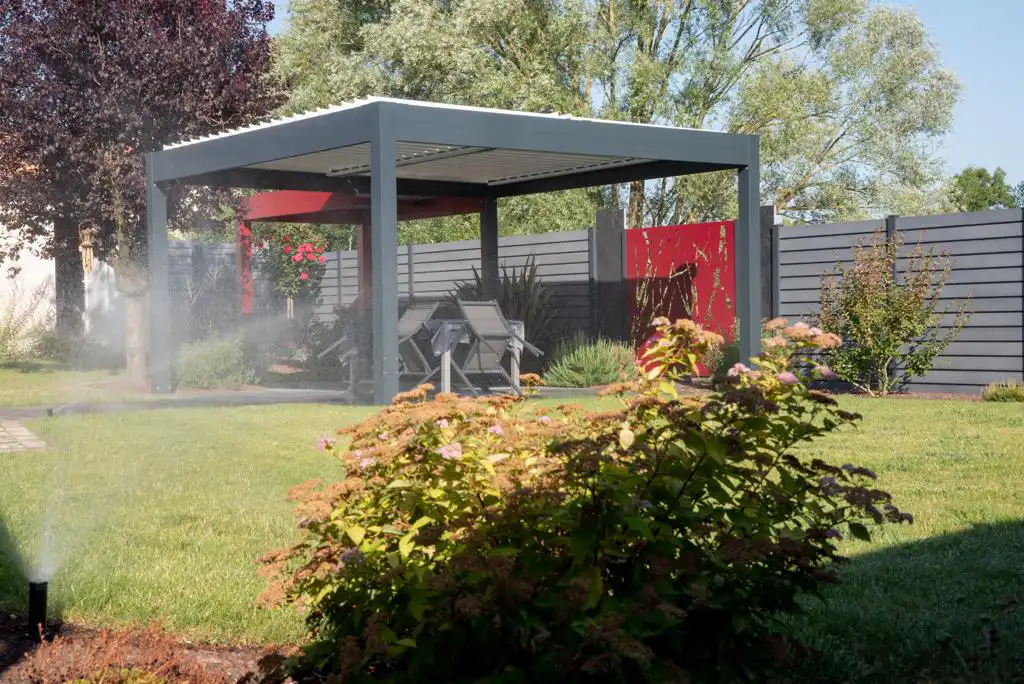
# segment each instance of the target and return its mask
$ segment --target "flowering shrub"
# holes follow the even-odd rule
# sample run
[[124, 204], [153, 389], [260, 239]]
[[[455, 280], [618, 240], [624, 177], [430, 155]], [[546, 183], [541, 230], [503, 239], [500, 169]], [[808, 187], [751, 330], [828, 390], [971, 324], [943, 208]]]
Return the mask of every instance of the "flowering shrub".
[[261, 262], [273, 280], [275, 290], [283, 296], [294, 297], [317, 292], [326, 266], [326, 251], [330, 249], [330, 244], [314, 227], [303, 225], [268, 225], [258, 227], [254, 245], [258, 248]]
[[869, 394], [886, 394], [903, 386], [914, 377], [923, 377], [931, 371], [935, 360], [956, 337], [970, 319], [966, 304], [943, 304], [940, 296], [952, 270], [952, 259], [920, 244], [909, 254], [900, 255], [904, 239], [898, 234], [888, 238], [877, 230], [870, 243], [855, 246], [853, 267], [837, 263], [831, 274], [822, 277], [819, 322], [821, 327], [842, 337], [845, 343], [829, 352], [829, 363], [843, 380]]
[[305, 542], [264, 556], [265, 571], [274, 578], [263, 597], [268, 604], [291, 603], [305, 608], [313, 642], [308, 654], [347, 682], [733, 681], [755, 677], [791, 653], [773, 619], [797, 608], [797, 597], [835, 580], [836, 540], [846, 535], [868, 540], [870, 524], [910, 520], [873, 483], [874, 473], [852, 465], [837, 467], [790, 452], [793, 447], [857, 420], [825, 395], [810, 391], [791, 360], [796, 353], [838, 344], [838, 337], [772, 321], [773, 341], [750, 368], [737, 364], [715, 394], [700, 400], [677, 395], [675, 373], [691, 373], [708, 346], [722, 341], [688, 321], [656, 321], [662, 336], [649, 352], [645, 379], [609, 389], [620, 396], [621, 408], [591, 415], [570, 406], [542, 415], [512, 397], [461, 399], [443, 394], [428, 403], [424, 387], [401, 396], [382, 413], [319, 444], [343, 460], [348, 478], [329, 487], [310, 481], [293, 489]]

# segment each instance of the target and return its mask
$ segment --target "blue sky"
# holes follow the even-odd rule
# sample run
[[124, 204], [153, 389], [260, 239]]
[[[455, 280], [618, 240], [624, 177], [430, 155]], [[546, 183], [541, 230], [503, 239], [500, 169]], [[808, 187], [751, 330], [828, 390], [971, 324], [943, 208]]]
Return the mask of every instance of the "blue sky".
[[[1024, 179], [1024, 133], [1019, 132], [1019, 121], [1024, 118], [1024, 61], [1024, 0], [886, 0], [885, 4], [908, 6], [921, 18], [938, 48], [944, 64], [957, 73], [963, 85], [961, 100], [955, 111], [954, 129], [945, 142], [943, 153], [947, 161], [947, 170], [955, 172], [968, 165], [984, 166], [991, 169], [1000, 166], [1006, 170], [1012, 184]], [[287, 0], [277, 0], [277, 17], [270, 29], [279, 33], [287, 24]]]

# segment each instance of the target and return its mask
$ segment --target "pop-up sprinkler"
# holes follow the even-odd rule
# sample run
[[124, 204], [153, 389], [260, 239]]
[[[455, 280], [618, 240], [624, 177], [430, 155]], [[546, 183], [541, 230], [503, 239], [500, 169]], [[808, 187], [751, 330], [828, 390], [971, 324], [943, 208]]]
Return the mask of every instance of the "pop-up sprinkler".
[[47, 610], [47, 598], [48, 582], [29, 582], [29, 629], [33, 637], [39, 637], [46, 632]]

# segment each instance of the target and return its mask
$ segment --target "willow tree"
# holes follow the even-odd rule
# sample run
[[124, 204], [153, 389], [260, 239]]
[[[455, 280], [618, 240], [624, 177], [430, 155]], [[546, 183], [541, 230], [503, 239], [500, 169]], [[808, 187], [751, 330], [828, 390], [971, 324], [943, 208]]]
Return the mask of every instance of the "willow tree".
[[[8, 240], [0, 249], [0, 260], [40, 237], [44, 253], [55, 258], [59, 329], [74, 334], [80, 325], [84, 293], [80, 242], [83, 230], [94, 236], [96, 255], [113, 264], [120, 289], [127, 295], [129, 312], [128, 349], [141, 352], [141, 304], [145, 295], [145, 190], [143, 153], [179, 139], [250, 122], [279, 104], [279, 91], [269, 73], [271, 42], [264, 26], [273, 18], [273, 5], [265, 0], [100, 0], [84, 3], [74, 0], [6, 0], [0, 7], [0, 169], [10, 170], [0, 175], [0, 222], [8, 227]], [[136, 381], [145, 377], [144, 359], [135, 354], [128, 364]]]
[[[594, 116], [611, 119], [762, 134], [763, 197], [794, 218], [833, 218], [880, 213], [919, 203], [934, 190], [939, 168], [934, 148], [949, 129], [960, 86], [945, 68], [919, 20], [911, 12], [870, 4], [863, 0], [380, 0], [292, 0], [292, 23], [278, 44], [276, 67], [292, 88], [288, 108], [298, 110], [371, 94], [413, 97], [447, 102]], [[734, 215], [734, 174], [708, 174], [631, 186], [602, 196], [592, 193], [507, 203], [502, 210], [511, 219], [542, 227], [575, 221], [584, 226], [597, 202], [627, 207], [630, 225], [721, 219]]]

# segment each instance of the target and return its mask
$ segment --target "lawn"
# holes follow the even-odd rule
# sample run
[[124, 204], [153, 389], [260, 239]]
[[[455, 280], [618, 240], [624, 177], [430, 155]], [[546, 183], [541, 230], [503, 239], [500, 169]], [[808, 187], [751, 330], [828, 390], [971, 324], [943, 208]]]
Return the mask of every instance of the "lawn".
[[[253, 604], [263, 586], [253, 562], [260, 553], [293, 540], [295, 533], [286, 492], [294, 484], [309, 478], [337, 478], [341, 468], [314, 445], [319, 436], [368, 413], [364, 408], [289, 405], [285, 406], [167, 410], [62, 417], [28, 422], [30, 428], [55, 447], [51, 453], [0, 454], [0, 511], [13, 541], [35, 559], [47, 518], [52, 521], [52, 538], [62, 561], [51, 589], [51, 601], [67, 620], [103, 624], [164, 618], [167, 628], [205, 639], [249, 642], [294, 640], [302, 634], [301, 620], [292, 612], [265, 612]], [[0, 566], [0, 606], [23, 609], [25, 588], [14, 586]]]
[[[367, 409], [312, 406], [164, 410], [32, 420], [28, 425], [56, 448], [50, 453], [0, 456], [0, 511], [17, 543], [27, 548], [38, 544], [43, 509], [53, 514], [60, 538], [73, 540], [51, 590], [66, 619], [103, 624], [163, 617], [168, 628], [206, 639], [258, 642], [294, 640], [302, 634], [301, 620], [291, 612], [264, 612], [252, 604], [263, 586], [252, 560], [261, 553], [295, 538], [285, 491], [300, 480], [340, 476], [339, 466], [313, 445], [318, 436], [367, 414]], [[1019, 406], [947, 401], [844, 399], [846, 407], [866, 415], [862, 426], [805, 449], [837, 464], [849, 461], [875, 469], [902, 509], [915, 513], [916, 525], [885, 529], [872, 544], [843, 542], [852, 562], [843, 569], [844, 585], [828, 592], [828, 604], [811, 603], [792, 628], [824, 654], [825, 661], [800, 672], [800, 681], [912, 682], [1009, 681], [1014, 658], [1024, 659], [1024, 610], [1016, 601], [1024, 598], [1024, 447], [1024, 411]], [[0, 568], [0, 606], [21, 607], [23, 589], [11, 589]], [[938, 671], [933, 677], [917, 678], [930, 667]]]
[[48, 362], [0, 362], [0, 408], [11, 407], [32, 407], [41, 406], [56, 407], [70, 403], [92, 401], [119, 401], [126, 398], [123, 393], [103, 387], [124, 377], [113, 371], [78, 371], [66, 370]]

